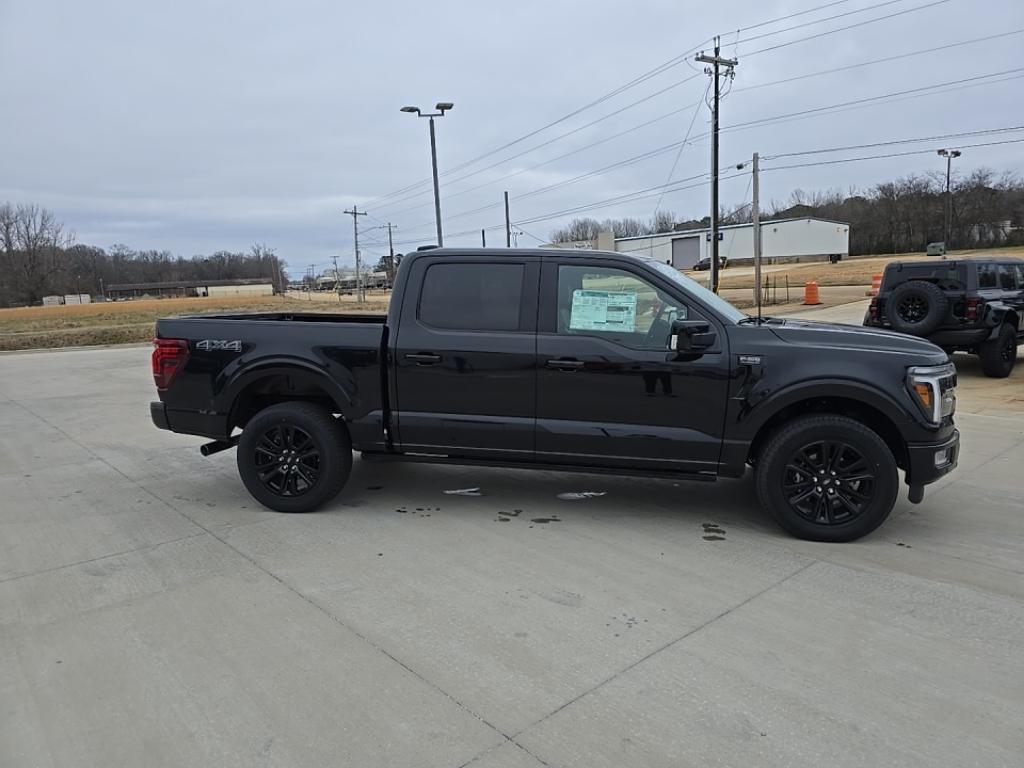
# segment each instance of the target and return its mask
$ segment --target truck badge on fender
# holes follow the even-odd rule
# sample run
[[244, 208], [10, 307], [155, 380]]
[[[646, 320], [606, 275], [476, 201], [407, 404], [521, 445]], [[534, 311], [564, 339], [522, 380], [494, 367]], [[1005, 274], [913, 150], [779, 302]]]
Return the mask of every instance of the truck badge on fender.
[[241, 340], [230, 340], [204, 339], [196, 343], [196, 349], [204, 351], [221, 351], [242, 352]]

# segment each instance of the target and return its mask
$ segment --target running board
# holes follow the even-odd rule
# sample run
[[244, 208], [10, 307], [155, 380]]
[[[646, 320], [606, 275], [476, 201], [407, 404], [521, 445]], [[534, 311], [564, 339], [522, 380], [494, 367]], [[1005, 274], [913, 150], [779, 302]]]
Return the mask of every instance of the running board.
[[674, 480], [689, 480], [707, 482], [715, 482], [719, 477], [713, 472], [694, 472], [568, 464], [497, 460], [463, 457], [454, 457], [442, 454], [428, 454], [418, 453], [412, 454], [366, 451], [362, 451], [361, 458], [365, 461], [379, 463], [409, 463], [442, 464], [458, 466], [476, 466], [498, 468], [523, 469], [538, 471], [556, 471], [595, 474], [608, 474], [622, 476], [647, 477]]

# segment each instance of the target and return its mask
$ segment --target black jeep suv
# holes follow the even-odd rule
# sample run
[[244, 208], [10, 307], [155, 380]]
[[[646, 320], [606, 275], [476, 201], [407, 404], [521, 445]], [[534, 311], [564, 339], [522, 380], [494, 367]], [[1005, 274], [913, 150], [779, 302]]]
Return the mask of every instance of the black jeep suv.
[[871, 302], [864, 320], [865, 326], [882, 327], [927, 339], [948, 352], [965, 351], [979, 355], [984, 375], [1000, 378], [1010, 375], [1016, 361], [1018, 344], [1024, 343], [1024, 260], [1003, 259], [938, 260], [890, 263], [885, 270], [879, 294]]

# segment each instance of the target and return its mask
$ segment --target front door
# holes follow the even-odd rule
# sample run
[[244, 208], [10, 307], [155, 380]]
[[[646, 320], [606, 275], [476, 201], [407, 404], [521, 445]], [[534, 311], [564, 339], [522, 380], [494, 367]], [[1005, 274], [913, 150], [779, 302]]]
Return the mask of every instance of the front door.
[[450, 256], [416, 259], [407, 281], [419, 294], [405, 294], [396, 335], [392, 408], [396, 413], [396, 440], [404, 451], [487, 458], [526, 460], [533, 458], [536, 382], [536, 313], [540, 257]]
[[722, 328], [711, 322], [718, 335], [716, 344], [701, 356], [680, 357], [668, 347], [673, 319], [705, 320], [679, 291], [640, 269], [577, 257], [545, 259], [538, 338], [537, 459], [587, 465], [693, 472], [716, 472], [719, 459], [728, 387], [728, 341]]

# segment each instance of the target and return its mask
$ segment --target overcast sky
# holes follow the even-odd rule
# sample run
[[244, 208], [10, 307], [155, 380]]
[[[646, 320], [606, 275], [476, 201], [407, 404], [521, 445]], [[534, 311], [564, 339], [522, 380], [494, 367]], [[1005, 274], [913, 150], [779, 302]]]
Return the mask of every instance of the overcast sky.
[[[699, 103], [709, 82], [690, 54], [650, 79], [455, 173], [449, 170], [561, 118], [721, 33], [724, 54], [740, 59], [732, 91], [722, 103], [722, 165], [761, 155], [1024, 126], [1024, 2], [1020, 0], [733, 0], [728, 3], [582, 0], [398, 3], [94, 0], [0, 0], [0, 74], [4, 95], [0, 134], [0, 200], [50, 206], [84, 244], [164, 249], [187, 256], [266, 242], [300, 275], [309, 263], [324, 268], [333, 254], [352, 262], [352, 219], [341, 210], [364, 203], [365, 256], [372, 261], [387, 248], [382, 222], [393, 221], [400, 252], [434, 240], [428, 121], [398, 112], [401, 106], [453, 101], [456, 108], [436, 124], [447, 245], [477, 245], [484, 226], [492, 245], [503, 240], [502, 190], [509, 190], [522, 246], [535, 245], [571, 217], [551, 214], [667, 183], [678, 150], [655, 151], [682, 140], [692, 122], [694, 143], [683, 148], [672, 179], [690, 179], [709, 169], [708, 110]], [[861, 188], [901, 175], [945, 168], [934, 149], [1024, 138], [1022, 131], [764, 161], [762, 200], [787, 200], [793, 189]], [[651, 216], [658, 204], [686, 219], [708, 214], [708, 187], [698, 186], [585, 212], [593, 217]], [[955, 168], [989, 167], [1024, 172], [1024, 142], [965, 149]], [[986, 75], [992, 77], [737, 129], [738, 124]], [[773, 171], [773, 166], [915, 150], [923, 154]], [[722, 181], [722, 203], [742, 203], [749, 197], [749, 174]], [[652, 156], [536, 195], [525, 194], [649, 152]], [[762, 49], [896, 13], [900, 15], [758, 54]], [[546, 164], [534, 166], [647, 122], [651, 124]], [[831, 73], [822, 71], [928, 50], [922, 54]], [[823, 9], [762, 26], [753, 25], [823, 5]], [[996, 35], [1004, 36], [938, 51], [933, 48]], [[664, 89], [652, 97], [588, 127], [583, 126]], [[813, 73], [822, 74], [776, 85], [763, 84]], [[376, 199], [419, 182], [405, 195]]]

